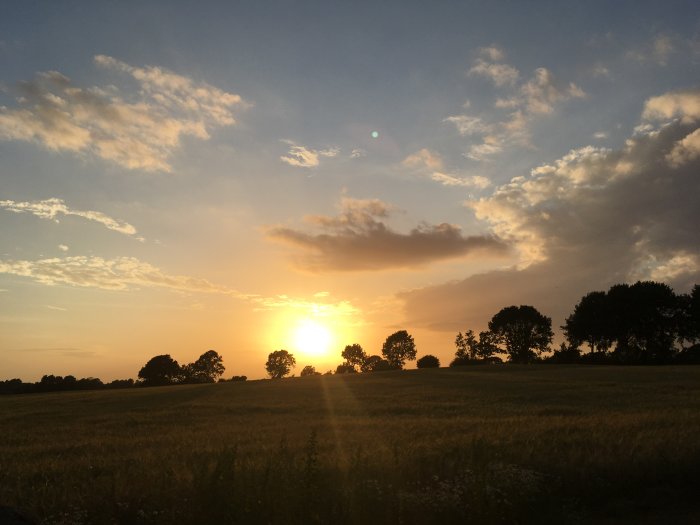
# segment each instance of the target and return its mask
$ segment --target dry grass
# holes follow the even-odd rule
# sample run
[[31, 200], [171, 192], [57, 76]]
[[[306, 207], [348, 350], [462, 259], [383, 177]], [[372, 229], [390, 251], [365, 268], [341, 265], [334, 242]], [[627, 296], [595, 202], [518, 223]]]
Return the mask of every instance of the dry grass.
[[698, 502], [689, 495], [700, 491], [700, 367], [493, 366], [456, 369], [427, 370], [113, 391], [7, 396], [0, 398], [0, 503], [22, 508], [48, 524], [119, 523], [570, 523], [595, 521], [659, 523], [698, 519]]

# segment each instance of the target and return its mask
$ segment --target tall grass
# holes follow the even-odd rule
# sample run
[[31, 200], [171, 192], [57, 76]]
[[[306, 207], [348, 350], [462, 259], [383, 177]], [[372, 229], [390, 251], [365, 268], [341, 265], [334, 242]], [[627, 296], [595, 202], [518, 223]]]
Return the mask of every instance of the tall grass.
[[692, 495], [700, 489], [700, 367], [621, 368], [617, 367], [497, 366], [318, 377], [116, 391], [25, 395], [0, 398], [0, 504], [21, 508], [47, 524], [138, 523], [570, 523], [604, 520], [636, 522], [641, 519], [697, 520], [700, 510]]

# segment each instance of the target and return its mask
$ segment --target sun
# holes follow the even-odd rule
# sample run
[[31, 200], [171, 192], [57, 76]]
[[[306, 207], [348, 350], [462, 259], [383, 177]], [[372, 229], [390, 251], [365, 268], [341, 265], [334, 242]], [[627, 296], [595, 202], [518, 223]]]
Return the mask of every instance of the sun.
[[320, 323], [311, 319], [303, 319], [298, 322], [294, 330], [294, 344], [297, 350], [306, 355], [312, 357], [320, 357], [325, 356], [329, 353], [332, 339], [331, 331], [327, 327]]

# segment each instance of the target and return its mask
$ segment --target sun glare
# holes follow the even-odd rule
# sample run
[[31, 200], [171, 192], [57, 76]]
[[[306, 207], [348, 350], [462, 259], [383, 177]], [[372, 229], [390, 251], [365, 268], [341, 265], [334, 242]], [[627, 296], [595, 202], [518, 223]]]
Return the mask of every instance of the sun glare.
[[297, 350], [305, 355], [313, 357], [319, 357], [327, 355], [330, 349], [332, 336], [330, 330], [325, 326], [311, 319], [304, 319], [299, 322], [296, 327], [294, 333], [294, 343]]

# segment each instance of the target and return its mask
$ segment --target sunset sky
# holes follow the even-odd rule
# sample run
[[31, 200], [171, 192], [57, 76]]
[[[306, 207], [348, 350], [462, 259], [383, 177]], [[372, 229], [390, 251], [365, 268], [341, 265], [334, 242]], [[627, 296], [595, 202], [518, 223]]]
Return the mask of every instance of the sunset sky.
[[695, 1], [537, 2], [135, 2], [23, 2], [0, 4], [0, 379], [38, 380], [43, 374], [94, 376], [106, 380], [133, 377], [150, 357], [166, 353], [185, 364], [211, 348], [222, 354], [228, 375], [262, 378], [268, 352], [284, 348], [297, 355], [297, 373], [309, 363], [322, 372], [337, 366], [343, 346], [357, 342], [373, 355], [390, 333], [404, 328], [414, 336], [419, 356], [430, 352], [449, 364], [457, 331], [485, 329], [488, 320], [504, 305], [532, 304], [559, 327], [585, 292], [639, 279], [661, 280], [683, 293], [700, 280], [700, 14]]

